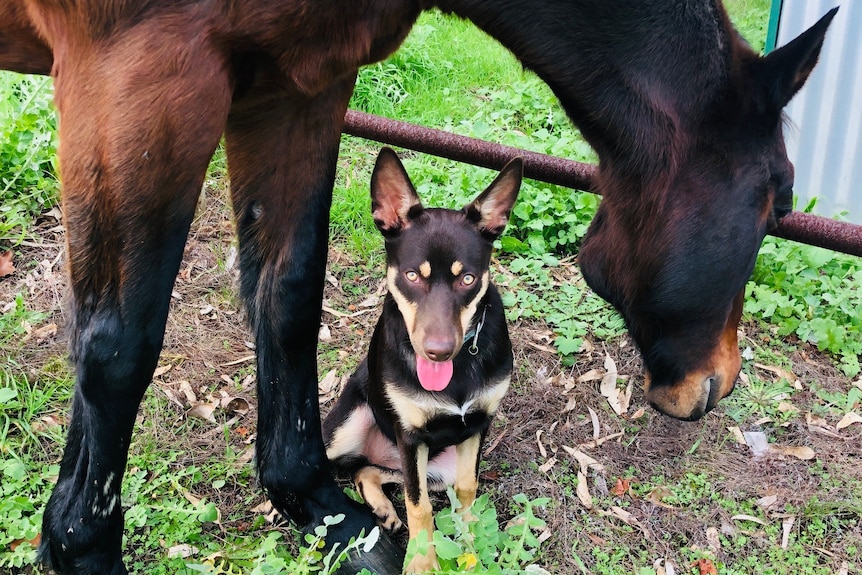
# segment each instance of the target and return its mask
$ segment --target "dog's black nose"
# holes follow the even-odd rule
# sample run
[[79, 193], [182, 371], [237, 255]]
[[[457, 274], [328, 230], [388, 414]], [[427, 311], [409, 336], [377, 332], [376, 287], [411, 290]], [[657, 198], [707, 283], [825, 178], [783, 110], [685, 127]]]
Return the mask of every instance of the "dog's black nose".
[[426, 340], [424, 347], [425, 354], [430, 360], [439, 362], [449, 360], [454, 352], [454, 340], [446, 339], [435, 339], [431, 340]]

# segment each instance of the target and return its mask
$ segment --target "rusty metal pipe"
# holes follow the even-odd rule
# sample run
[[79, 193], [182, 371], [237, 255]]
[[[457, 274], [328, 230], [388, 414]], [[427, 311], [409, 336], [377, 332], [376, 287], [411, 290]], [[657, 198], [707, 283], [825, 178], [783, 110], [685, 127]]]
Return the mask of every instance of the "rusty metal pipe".
[[[433, 129], [350, 110], [345, 117], [344, 133], [387, 144], [491, 169], [500, 170], [512, 157], [521, 156], [524, 161], [524, 175], [528, 178], [575, 189], [598, 193], [593, 184], [596, 166], [453, 134], [441, 130]], [[862, 257], [862, 226], [799, 212], [793, 212], [780, 221], [778, 228], [771, 233], [775, 236], [856, 256]]]

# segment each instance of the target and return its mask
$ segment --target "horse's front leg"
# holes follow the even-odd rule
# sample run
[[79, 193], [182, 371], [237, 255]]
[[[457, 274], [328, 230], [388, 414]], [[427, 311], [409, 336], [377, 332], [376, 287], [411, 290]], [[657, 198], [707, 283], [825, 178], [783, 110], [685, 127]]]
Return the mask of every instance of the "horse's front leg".
[[[241, 291], [256, 340], [259, 416], [256, 447], [259, 477], [276, 508], [307, 529], [322, 523], [324, 516], [345, 513], [345, 521], [329, 530], [328, 543], [345, 543], [349, 538], [376, 526], [373, 515], [364, 507], [348, 499], [333, 479], [322, 437], [318, 398], [316, 355], [328, 243], [328, 222], [342, 123], [355, 78], [351, 76], [339, 80], [327, 91], [309, 98], [279, 84], [277, 80], [259, 81], [234, 103], [227, 122], [226, 141], [232, 196], [240, 244]], [[381, 574], [400, 572], [402, 553], [386, 539], [353, 567], [366, 566]]]
[[[224, 63], [203, 41], [174, 36], [155, 27], [133, 38], [113, 37], [109, 50], [81, 42], [58, 62], [55, 97], [60, 116], [60, 160], [72, 301], [71, 351], [76, 371], [76, 384], [67, 439], [58, 480], [44, 514], [40, 558], [58, 573], [80, 575], [117, 575], [127, 573], [122, 561], [123, 514], [120, 503], [120, 490], [137, 408], [158, 361], [171, 293], [206, 168], [226, 121], [231, 91]], [[157, 47], [171, 53], [171, 58], [132, 58], [128, 54], [144, 54]], [[188, 64], [180, 74], [178, 65], [185, 60]]]

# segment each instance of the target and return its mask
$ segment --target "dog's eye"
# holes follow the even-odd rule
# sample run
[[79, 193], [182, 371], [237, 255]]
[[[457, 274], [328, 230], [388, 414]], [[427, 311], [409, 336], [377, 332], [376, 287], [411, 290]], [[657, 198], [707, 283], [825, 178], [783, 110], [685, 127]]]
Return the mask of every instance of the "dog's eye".
[[464, 274], [462, 278], [462, 284], [467, 286], [472, 285], [475, 281], [475, 276], [471, 274]]
[[410, 270], [405, 273], [405, 278], [406, 276], [407, 280], [413, 283], [417, 282], [419, 278], [419, 276], [417, 272], [412, 270]]

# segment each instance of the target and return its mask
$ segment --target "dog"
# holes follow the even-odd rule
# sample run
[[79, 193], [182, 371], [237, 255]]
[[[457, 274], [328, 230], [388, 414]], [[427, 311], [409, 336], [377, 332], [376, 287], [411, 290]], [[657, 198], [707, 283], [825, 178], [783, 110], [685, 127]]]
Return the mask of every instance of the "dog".
[[[349, 379], [322, 427], [328, 457], [335, 467], [350, 473], [358, 490], [385, 529], [395, 531], [403, 526], [382, 487], [386, 484], [403, 484], [410, 540], [425, 532], [430, 542], [434, 524], [428, 489], [441, 490], [453, 484], [463, 512], [469, 509], [476, 496], [481, 448], [493, 417], [508, 388], [513, 366], [512, 350], [500, 295], [490, 280], [490, 259], [494, 240], [502, 234], [519, 191], [524, 167], [520, 157], [509, 162], [485, 191], [459, 211], [435, 208], [424, 208], [396, 152], [384, 147], [379, 154], [371, 178], [372, 211], [375, 224], [385, 239], [388, 292], [365, 359]], [[430, 544], [427, 555], [416, 554], [405, 572], [425, 572], [437, 566], [435, 551]]]

